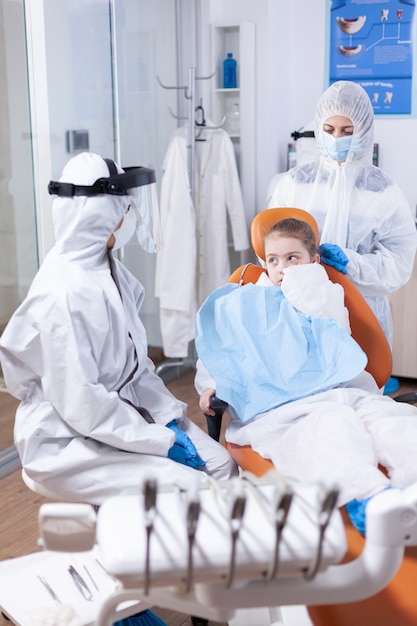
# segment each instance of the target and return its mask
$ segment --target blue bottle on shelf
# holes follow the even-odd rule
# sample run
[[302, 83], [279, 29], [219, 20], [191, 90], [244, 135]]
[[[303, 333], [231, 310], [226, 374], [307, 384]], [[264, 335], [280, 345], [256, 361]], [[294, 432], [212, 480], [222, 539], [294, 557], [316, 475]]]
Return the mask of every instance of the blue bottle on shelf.
[[223, 88], [236, 88], [237, 86], [236, 69], [237, 65], [236, 61], [233, 57], [233, 53], [227, 53], [227, 58], [223, 62]]

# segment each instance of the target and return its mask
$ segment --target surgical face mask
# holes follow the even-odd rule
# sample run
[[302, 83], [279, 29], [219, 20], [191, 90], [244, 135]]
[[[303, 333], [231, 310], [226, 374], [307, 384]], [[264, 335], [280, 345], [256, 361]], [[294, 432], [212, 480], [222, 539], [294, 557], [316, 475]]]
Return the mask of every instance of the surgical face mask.
[[131, 239], [135, 232], [136, 226], [137, 221], [135, 212], [131, 208], [125, 215], [122, 223], [119, 229], [115, 230], [113, 234], [115, 241], [114, 245], [112, 249], [115, 250], [119, 249], [127, 244]]
[[352, 136], [347, 136], [335, 138], [334, 136], [328, 133], [323, 132], [323, 145], [329, 156], [333, 159], [340, 161], [345, 161], [351, 147], [352, 141]]

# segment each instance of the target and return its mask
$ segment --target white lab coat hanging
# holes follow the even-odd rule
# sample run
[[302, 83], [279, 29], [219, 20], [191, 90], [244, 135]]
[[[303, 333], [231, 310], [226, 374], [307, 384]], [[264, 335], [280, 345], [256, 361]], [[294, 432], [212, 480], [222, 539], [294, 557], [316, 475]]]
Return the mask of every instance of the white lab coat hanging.
[[195, 197], [194, 204], [191, 197], [187, 158], [188, 131], [186, 126], [175, 131], [171, 138], [164, 161], [161, 188], [161, 221], [164, 245], [157, 258], [155, 295], [160, 299], [160, 316], [163, 350], [167, 357], [187, 357], [189, 343], [194, 337], [194, 322], [197, 309], [212, 291], [226, 282], [230, 274], [227, 217], [231, 227], [232, 243], [235, 250], [244, 250], [249, 248], [248, 228], [232, 141], [226, 131], [219, 129], [202, 131], [195, 146]]

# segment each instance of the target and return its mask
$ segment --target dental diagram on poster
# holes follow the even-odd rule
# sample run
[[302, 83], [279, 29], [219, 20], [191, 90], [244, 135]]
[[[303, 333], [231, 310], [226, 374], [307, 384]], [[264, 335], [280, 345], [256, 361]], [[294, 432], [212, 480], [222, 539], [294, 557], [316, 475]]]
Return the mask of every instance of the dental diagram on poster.
[[375, 114], [412, 114], [412, 71], [413, 63], [415, 0], [331, 0], [330, 15], [330, 63], [329, 80], [330, 84], [340, 80], [350, 80], [358, 83], [368, 92]]

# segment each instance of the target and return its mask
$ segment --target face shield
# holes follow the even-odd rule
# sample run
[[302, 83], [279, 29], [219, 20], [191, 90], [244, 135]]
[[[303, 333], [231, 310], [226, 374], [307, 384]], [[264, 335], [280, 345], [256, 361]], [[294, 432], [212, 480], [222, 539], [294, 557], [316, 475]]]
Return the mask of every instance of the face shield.
[[159, 207], [155, 182], [142, 186], [129, 189], [129, 196], [131, 204], [131, 208], [135, 211], [137, 219], [136, 236], [138, 242], [145, 251], [152, 253], [159, 251], [162, 246], [162, 238], [159, 214]]
[[158, 203], [154, 170], [143, 167], [131, 167], [123, 168], [123, 173], [118, 173], [116, 165], [111, 159], [104, 159], [109, 169], [109, 176], [99, 178], [91, 185], [79, 185], [66, 182], [50, 181], [48, 188], [49, 194], [64, 197], [85, 196], [90, 197], [103, 194], [107, 195], [126, 196], [129, 204], [136, 215], [136, 228], [133, 237], [146, 252], [157, 252], [161, 247], [161, 235]]

